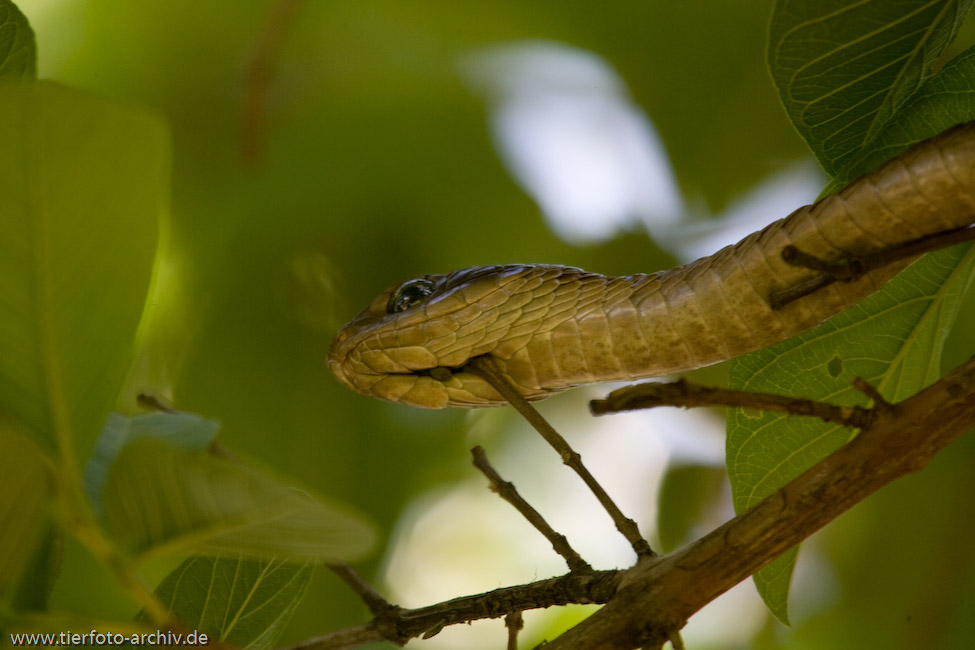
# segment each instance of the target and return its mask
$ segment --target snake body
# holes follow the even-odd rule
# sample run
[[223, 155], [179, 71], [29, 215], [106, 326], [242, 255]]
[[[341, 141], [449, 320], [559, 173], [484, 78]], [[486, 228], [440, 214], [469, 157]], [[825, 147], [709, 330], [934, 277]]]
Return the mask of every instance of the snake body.
[[613, 277], [554, 265], [506, 265], [469, 268], [443, 275], [422, 276], [391, 287], [337, 334], [328, 355], [328, 365], [340, 381], [356, 391], [379, 398], [426, 408], [487, 406], [506, 403], [486, 381], [464, 369], [469, 359], [490, 354], [502, 374], [528, 399], [536, 399], [585, 383], [659, 376], [709, 365], [769, 346], [807, 330], [873, 293], [911, 261], [898, 262], [869, 272], [853, 282], [834, 284], [773, 310], [769, 294], [807, 280], [816, 272], [785, 263], [780, 252], [790, 244], [825, 261], [853, 257], [934, 233], [963, 227], [975, 222], [975, 122], [956, 127], [916, 146], [836, 192], [716, 253], [686, 265], [655, 273]]

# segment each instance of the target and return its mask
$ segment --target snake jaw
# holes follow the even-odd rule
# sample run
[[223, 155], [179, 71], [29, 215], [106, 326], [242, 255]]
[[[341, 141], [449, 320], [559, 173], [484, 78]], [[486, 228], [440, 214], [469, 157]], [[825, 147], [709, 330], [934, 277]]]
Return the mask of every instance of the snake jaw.
[[[378, 296], [365, 310], [338, 333], [328, 353], [328, 366], [339, 381], [356, 392], [394, 402], [427, 408], [495, 406], [508, 403], [484, 379], [463, 369], [473, 357], [488, 354], [494, 356], [502, 369], [511, 364], [511, 357], [519, 348], [509, 340], [498, 346], [512, 328], [520, 326], [522, 339], [536, 323], [538, 313], [521, 309], [543, 283], [545, 293], [556, 285], [556, 277], [568, 272], [584, 273], [575, 269], [534, 265], [526, 277], [524, 265], [506, 265], [465, 269], [445, 275], [427, 275], [394, 285]], [[509, 379], [527, 399], [537, 399], [562, 389], [548, 389], [526, 384], [524, 379], [531, 381], [534, 375], [516, 372], [512, 364], [513, 375]], [[427, 294], [400, 309], [401, 288], [422, 283]]]
[[411, 369], [406, 367], [388, 367], [388, 358], [380, 362], [385, 371], [377, 370], [354, 352], [344, 355], [334, 345], [327, 362], [330, 370], [344, 385], [357, 392], [389, 401], [422, 408], [437, 409], [453, 406], [467, 407], [501, 405], [506, 403], [485, 380], [462, 369], [436, 365]]

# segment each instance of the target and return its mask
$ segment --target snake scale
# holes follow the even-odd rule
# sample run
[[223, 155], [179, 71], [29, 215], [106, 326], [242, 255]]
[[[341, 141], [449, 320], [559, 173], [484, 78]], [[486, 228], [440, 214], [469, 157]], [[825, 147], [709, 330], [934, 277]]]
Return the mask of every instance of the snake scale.
[[785, 263], [780, 253], [790, 244], [825, 261], [850, 258], [935, 233], [964, 227], [975, 222], [975, 123], [968, 122], [921, 143], [836, 192], [707, 257], [670, 270], [620, 277], [605, 276], [570, 267], [547, 265], [500, 265], [468, 268], [443, 275], [424, 275], [390, 287], [338, 333], [328, 354], [328, 366], [341, 382], [359, 393], [424, 408], [473, 407], [506, 403], [483, 378], [464, 369], [469, 359], [489, 354], [503, 375], [528, 399], [538, 399], [574, 386], [593, 382], [653, 377], [706, 366], [772, 345], [807, 330], [870, 295], [912, 260], [877, 268], [850, 282], [836, 283], [773, 310], [769, 294], [808, 280], [814, 271]]

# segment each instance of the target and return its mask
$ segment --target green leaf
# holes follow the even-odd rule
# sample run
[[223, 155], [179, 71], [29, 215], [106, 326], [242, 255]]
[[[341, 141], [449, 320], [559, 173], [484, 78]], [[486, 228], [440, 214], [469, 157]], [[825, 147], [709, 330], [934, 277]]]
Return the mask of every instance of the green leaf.
[[773, 615], [784, 624], [789, 624], [788, 611], [788, 598], [791, 579], [798, 554], [799, 547], [796, 546], [782, 554], [753, 576], [756, 589]]
[[837, 174], [875, 138], [903, 104], [920, 88], [933, 63], [954, 36], [970, 6], [972, 0], [950, 0], [867, 2], [860, 0], [835, 0], [812, 2], [805, 0], [780, 0], [775, 6], [770, 27], [769, 64], [773, 79], [790, 118], [823, 167], [831, 176]]
[[0, 537], [0, 597], [6, 598], [14, 595], [13, 591], [18, 588], [26, 567], [33, 563], [44, 541], [44, 535], [48, 530], [48, 509], [54, 494], [54, 474], [49, 461], [34, 442], [8, 428], [0, 428], [0, 474], [3, 478], [3, 489], [0, 493], [0, 521], [3, 527], [3, 533]]
[[[769, 61], [790, 115], [828, 170], [847, 164], [828, 186], [826, 194], [907, 148], [956, 124], [975, 119], [975, 52], [971, 49], [954, 58], [937, 74], [926, 80], [914, 97], [900, 96], [906, 76], [889, 86], [887, 94], [902, 106], [893, 121], [881, 116], [883, 105], [866, 120], [862, 105], [852, 103], [842, 110], [851, 87], [866, 91], [889, 71], [871, 76], [868, 61], [881, 65], [874, 52], [864, 50], [862, 60], [846, 64], [839, 60], [828, 72], [822, 65], [838, 42], [820, 39], [822, 26], [842, 17], [850, 20], [851, 34], [865, 30], [872, 35], [843, 46], [845, 52], [872, 42], [877, 52], [891, 50], [874, 36], [885, 33], [888, 39], [909, 23], [917, 29], [903, 38], [924, 40], [924, 47], [911, 54], [923, 58], [925, 73], [932, 57], [943, 48], [942, 35], [951, 35], [970, 4], [930, 3], [900, 11], [900, 22], [880, 20], [878, 15], [896, 5], [834, 5], [824, 23], [799, 14], [809, 10], [791, 2], [779, 3], [773, 22]], [[788, 394], [838, 403], [864, 403], [864, 397], [848, 386], [857, 374], [879, 385], [889, 400], [904, 397], [937, 377], [941, 350], [960, 300], [972, 278], [971, 254], [961, 256], [957, 249], [924, 259], [905, 270], [882, 292], [804, 336], [732, 363], [732, 387]], [[735, 412], [729, 413], [728, 464], [736, 508], [740, 513], [850, 439], [848, 431], [809, 421]], [[839, 112], [829, 124], [861, 135], [856, 145], [829, 163], [821, 156], [830, 138], [827, 131], [803, 130], [798, 117], [811, 108], [788, 101], [789, 84], [822, 67], [815, 80], [823, 90], [822, 104]], [[788, 589], [795, 558], [794, 549], [755, 575], [755, 585], [773, 613], [786, 622]], [[795, 55], [788, 66], [776, 57], [787, 50]], [[862, 20], [868, 15], [878, 18], [873, 32]], [[918, 20], [922, 14], [929, 16], [926, 28]], [[851, 68], [861, 72], [850, 81]], [[896, 307], [889, 300], [908, 300]], [[829, 6], [817, 4], [815, 12]], [[904, 295], [890, 294], [903, 288]]]
[[0, 86], [0, 120], [4, 133], [4, 146], [0, 148], [0, 418], [19, 422], [46, 450], [72, 456], [75, 449], [89, 450], [113, 403], [131, 362], [133, 341], [152, 273], [160, 216], [166, 206], [169, 154], [168, 135], [160, 119], [144, 111], [47, 82], [25, 82]]
[[0, 0], [0, 82], [12, 79], [21, 79], [36, 77], [36, 49], [34, 35], [28, 21], [15, 4], [9, 0]]
[[137, 440], [149, 438], [163, 441], [182, 450], [199, 452], [206, 451], [214, 440], [220, 425], [218, 421], [205, 419], [198, 415], [182, 412], [152, 413], [131, 417], [116, 413], [111, 413], [96, 443], [95, 449], [85, 468], [84, 482], [86, 492], [97, 515], [102, 514], [102, 491], [109, 471], [117, 456], [126, 445]]
[[[867, 404], [867, 398], [851, 386], [853, 379], [860, 376], [877, 388], [889, 402], [903, 399], [939, 377], [941, 348], [955, 318], [961, 298], [970, 286], [975, 268], [975, 247], [967, 244], [925, 255], [877, 293], [811, 331], [767, 349], [736, 359], [731, 366], [730, 385], [736, 389], [799, 396], [841, 405]], [[780, 414], [736, 409], [729, 412], [727, 461], [736, 512], [742, 513], [852, 438], [852, 431], [810, 418], [787, 417]], [[756, 586], [774, 614], [786, 623], [786, 601], [793, 560], [782, 560], [756, 574]]]
[[374, 536], [371, 524], [342, 505], [321, 503], [303, 491], [283, 485], [275, 480], [228, 460], [201, 453], [183, 451], [154, 439], [143, 439], [131, 443], [122, 450], [110, 469], [104, 490], [104, 522], [107, 530], [118, 543], [142, 560], [152, 555], [179, 552], [218, 554], [242, 554], [249, 557], [285, 556], [302, 559], [349, 560], [363, 556], [373, 546]]
[[312, 562], [296, 563], [273, 560], [264, 561], [226, 557], [198, 557], [188, 558], [161, 582], [155, 593], [186, 627], [208, 634], [211, 645], [214, 641], [237, 647], [259, 649], [272, 647], [303, 597], [315, 567]]

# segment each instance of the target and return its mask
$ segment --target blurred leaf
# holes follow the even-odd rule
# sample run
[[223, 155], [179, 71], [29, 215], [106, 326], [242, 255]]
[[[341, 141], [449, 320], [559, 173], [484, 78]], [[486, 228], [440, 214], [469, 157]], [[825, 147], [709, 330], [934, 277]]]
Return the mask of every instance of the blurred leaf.
[[0, 0], [0, 81], [11, 79], [20, 79], [34, 77], [36, 73], [36, 49], [34, 35], [28, 21], [15, 4], [9, 0]]
[[46, 610], [62, 565], [64, 540], [62, 533], [53, 521], [49, 521], [39, 536], [32, 556], [24, 566], [23, 576], [18, 589], [12, 599], [12, 607], [18, 610], [39, 612]]
[[273, 646], [302, 598], [313, 573], [313, 562], [296, 563], [273, 560], [265, 561], [226, 557], [198, 557], [188, 558], [161, 582], [155, 594], [187, 627], [208, 634], [211, 644], [215, 641], [238, 647], [260, 649]]
[[54, 494], [54, 480], [50, 464], [37, 445], [27, 438], [4, 427], [0, 432], [0, 474], [3, 478], [3, 488], [0, 492], [0, 520], [3, 524], [3, 534], [0, 538], [0, 596], [6, 598], [10, 592], [18, 587], [21, 576], [25, 575], [25, 569], [35, 557], [41, 544], [46, 527], [49, 504]]
[[[962, 296], [970, 285], [975, 267], [975, 248], [967, 244], [926, 255], [869, 298], [810, 331], [772, 347], [740, 358], [731, 364], [730, 386], [742, 390], [794, 395], [841, 405], [868, 404], [865, 396], [850, 385], [853, 379], [860, 376], [879, 389], [889, 402], [902, 399], [939, 377], [941, 348], [953, 322]], [[734, 409], [729, 412], [727, 461], [736, 512], [742, 513], [852, 438], [851, 430], [808, 418], [795, 418], [769, 412], [758, 413]], [[787, 595], [792, 563], [784, 560], [756, 574], [756, 584], [770, 609], [782, 621], [787, 622]]]
[[834, 0], [830, 2], [809, 2], [805, 0], [780, 0], [775, 7], [770, 28], [769, 63], [773, 78], [790, 119], [811, 148], [822, 166], [831, 175], [836, 175], [875, 137], [898, 110], [921, 86], [933, 63], [954, 36], [971, 4], [971, 0], [932, 0], [922, 3], [901, 0], [893, 2], [864, 2], [857, 0]]
[[374, 535], [371, 525], [362, 517], [339, 505], [320, 503], [304, 492], [281, 484], [273, 479], [237, 464], [204, 454], [182, 451], [157, 440], [143, 439], [129, 444], [121, 451], [109, 472], [104, 491], [104, 520], [106, 528], [117, 541], [142, 559], [155, 554], [178, 552], [243, 554], [250, 557], [270, 557], [282, 555], [302, 559], [347, 560], [363, 556], [373, 545]]
[[158, 439], [181, 450], [201, 452], [207, 450], [215, 438], [220, 425], [218, 421], [205, 419], [198, 415], [182, 412], [146, 414], [132, 417], [112, 412], [109, 416], [96, 443], [95, 449], [86, 466], [84, 478], [85, 489], [96, 513], [100, 516], [103, 510], [102, 493], [107, 476], [114, 461], [125, 446], [140, 439]]
[[668, 466], [662, 482], [658, 499], [659, 504], [657, 522], [660, 547], [663, 553], [668, 553], [693, 538], [692, 531], [694, 527], [701, 524], [707, 510], [718, 501], [717, 497], [725, 485], [725, 472], [720, 468], [704, 465], [675, 465]]
[[119, 390], [130, 363], [132, 344], [151, 276], [160, 217], [167, 196], [168, 136], [160, 120], [146, 112], [47, 82], [23, 83], [0, 86], [0, 119], [4, 132], [4, 145], [0, 150], [0, 367], [0, 416], [22, 422], [46, 450], [87, 449], [97, 434]]

